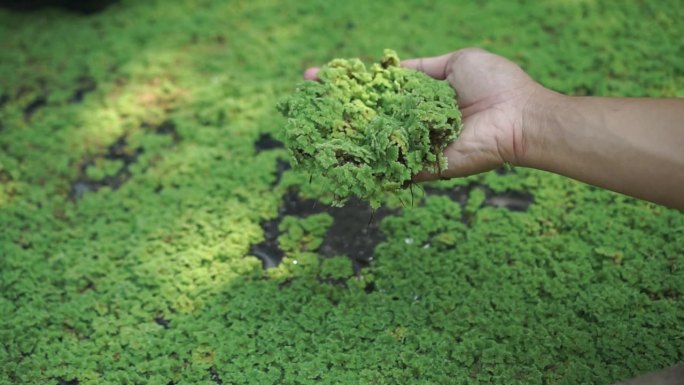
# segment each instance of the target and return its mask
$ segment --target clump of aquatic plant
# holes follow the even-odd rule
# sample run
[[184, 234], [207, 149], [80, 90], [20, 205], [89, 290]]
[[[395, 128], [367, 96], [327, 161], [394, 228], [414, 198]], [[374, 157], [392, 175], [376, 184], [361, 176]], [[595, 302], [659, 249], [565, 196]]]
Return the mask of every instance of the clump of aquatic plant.
[[296, 169], [324, 178], [327, 186], [334, 195], [334, 204], [342, 205], [352, 194], [369, 201], [373, 207], [378, 207], [383, 194], [408, 187], [413, 175], [423, 170], [439, 172], [448, 166], [442, 150], [456, 138], [462, 128], [460, 112], [455, 101], [455, 92], [447, 83], [435, 80], [420, 72], [401, 67], [397, 54], [391, 50], [385, 50], [382, 59], [368, 67], [359, 59], [334, 59], [322, 68], [319, 74], [320, 82], [303, 82], [293, 95], [279, 104], [279, 109], [288, 119], [285, 131], [285, 142], [292, 156], [292, 162]]

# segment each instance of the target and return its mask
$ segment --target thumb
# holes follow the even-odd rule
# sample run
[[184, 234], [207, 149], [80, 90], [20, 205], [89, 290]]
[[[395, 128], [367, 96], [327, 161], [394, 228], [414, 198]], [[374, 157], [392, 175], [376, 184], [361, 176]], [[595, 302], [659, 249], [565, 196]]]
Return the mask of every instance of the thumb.
[[470, 132], [464, 130], [459, 138], [453, 142], [444, 150], [444, 154], [447, 158], [447, 168], [438, 173], [423, 171], [415, 175], [413, 179], [418, 182], [469, 176], [491, 170], [499, 166], [501, 162], [497, 156], [489, 151], [486, 145], [470, 138]]
[[452, 60], [453, 53], [441, 55], [442, 56], [411, 59], [402, 61], [401, 64], [404, 68], [408, 68], [423, 72], [429, 76], [438, 80], [445, 80], [449, 72], [449, 67]]
[[306, 80], [319, 80], [318, 75], [319, 70], [320, 72], [320, 67], [310, 67], [305, 70], [304, 75], [303, 75]]

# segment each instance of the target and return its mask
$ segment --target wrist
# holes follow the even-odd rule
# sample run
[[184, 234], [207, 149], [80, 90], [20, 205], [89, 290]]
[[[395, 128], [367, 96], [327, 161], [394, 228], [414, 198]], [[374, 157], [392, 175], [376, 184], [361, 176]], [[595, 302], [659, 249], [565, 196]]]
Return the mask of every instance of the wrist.
[[529, 167], [540, 169], [548, 169], [548, 163], [554, 155], [554, 147], [559, 141], [568, 120], [571, 115], [572, 106], [574, 102], [573, 98], [539, 86], [532, 94], [523, 107], [520, 146], [516, 150], [516, 156], [517, 166]]

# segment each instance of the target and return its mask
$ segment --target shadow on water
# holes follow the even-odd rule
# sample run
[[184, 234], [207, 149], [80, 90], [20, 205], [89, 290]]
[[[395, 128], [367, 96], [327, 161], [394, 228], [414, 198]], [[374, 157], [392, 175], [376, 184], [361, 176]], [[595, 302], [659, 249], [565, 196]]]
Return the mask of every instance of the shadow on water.
[[81, 0], [77, 1], [71, 0], [0, 0], [0, 8], [4, 8], [16, 11], [34, 11], [49, 7], [58, 7], [70, 11], [88, 15], [89, 14], [94, 14], [102, 11], [112, 4], [118, 2], [118, 0]]

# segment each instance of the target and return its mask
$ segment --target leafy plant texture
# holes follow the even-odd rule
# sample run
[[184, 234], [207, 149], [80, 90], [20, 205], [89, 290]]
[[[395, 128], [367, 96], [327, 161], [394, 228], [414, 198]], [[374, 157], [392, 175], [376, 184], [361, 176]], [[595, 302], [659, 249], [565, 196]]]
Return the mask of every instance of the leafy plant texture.
[[334, 59], [319, 71], [320, 82], [305, 82], [300, 84], [295, 94], [279, 104], [279, 110], [289, 119], [285, 131], [286, 144], [292, 156], [294, 166], [298, 169], [324, 178], [324, 183], [335, 194], [334, 204], [342, 205], [352, 194], [368, 201], [375, 207], [379, 206], [383, 193], [406, 187], [415, 173], [425, 169], [435, 172], [443, 170], [447, 164], [443, 151], [446, 146], [456, 139], [462, 127], [460, 111], [457, 106], [453, 89], [445, 82], [435, 80], [420, 72], [402, 68], [398, 57], [394, 51], [386, 49], [381, 60], [367, 68], [360, 59]]
[[[376, 231], [367, 231], [369, 207], [327, 208], [334, 198], [329, 179], [288, 169], [289, 152], [275, 143], [259, 146], [264, 136], [287, 143], [286, 122], [274, 106], [291, 93], [303, 70], [336, 57], [359, 57], [368, 63], [386, 47], [394, 47], [408, 58], [437, 55], [459, 47], [479, 46], [513, 59], [542, 84], [566, 94], [661, 97], [684, 97], [684, 8], [679, 0], [641, 1], [560, 0], [555, 1], [179, 0], [118, 0], [100, 13], [84, 15], [52, 7], [25, 12], [0, 9], [0, 384], [91, 385], [292, 384], [539, 385], [610, 384], [684, 361], [684, 214], [544, 172], [520, 168], [425, 184], [382, 195], [380, 211], [369, 225], [379, 233], [371, 259], [360, 258], [344, 241], [352, 234], [363, 242]], [[259, 254], [278, 249], [281, 264], [264, 270]], [[514, 211], [505, 207], [510, 199], [528, 199]], [[367, 192], [379, 185], [371, 172]], [[408, 177], [408, 167], [394, 176]]]

